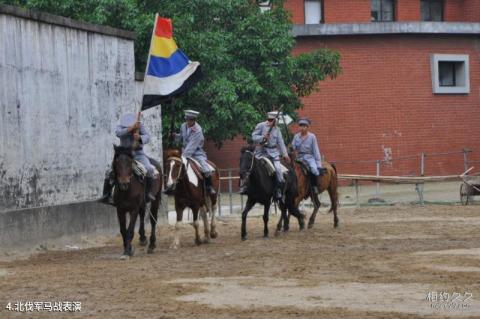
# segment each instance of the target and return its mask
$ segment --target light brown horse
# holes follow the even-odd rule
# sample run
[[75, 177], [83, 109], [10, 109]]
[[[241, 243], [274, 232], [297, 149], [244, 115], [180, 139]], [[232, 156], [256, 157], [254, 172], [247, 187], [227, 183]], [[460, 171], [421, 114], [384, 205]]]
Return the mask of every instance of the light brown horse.
[[[199, 233], [198, 213], [200, 212], [204, 225], [204, 238], [203, 243], [208, 243], [211, 238], [216, 238], [218, 235], [216, 231], [215, 217], [215, 213], [218, 195], [213, 195], [209, 194], [206, 190], [204, 179], [200, 179], [195, 173], [192, 162], [188, 159], [188, 163], [184, 163], [181, 156], [181, 151], [177, 149], [169, 149], [164, 152], [164, 167], [166, 183], [165, 192], [174, 195], [175, 203], [176, 216], [175, 235], [174, 240], [170, 248], [177, 249], [180, 245], [179, 231], [182, 224], [183, 212], [187, 207], [192, 210], [193, 218], [193, 226], [195, 230], [195, 243], [199, 246], [202, 242]], [[219, 172], [215, 165], [211, 162], [208, 163], [215, 169], [212, 175], [212, 186], [218, 194], [219, 186]], [[209, 210], [211, 213], [211, 223], [209, 228], [208, 217]]]
[[[335, 165], [331, 164], [326, 161], [322, 162], [323, 167], [327, 169], [327, 174], [317, 177], [317, 183], [319, 190], [319, 194], [315, 194], [311, 185], [308, 173], [308, 169], [304, 164], [297, 160], [293, 152], [290, 156], [292, 160], [297, 179], [298, 191], [295, 200], [295, 207], [298, 207], [302, 200], [310, 198], [314, 206], [314, 209], [309, 219], [308, 228], [312, 228], [314, 224], [317, 213], [321, 205], [318, 195], [326, 190], [328, 191], [331, 203], [331, 207], [329, 211], [333, 213], [334, 228], [338, 227], [339, 221], [337, 214], [338, 202], [338, 180], [337, 171]], [[280, 229], [282, 225], [282, 219], [280, 219], [277, 229]], [[288, 224], [289, 215], [284, 222]]]
[[[113, 195], [123, 242], [124, 251], [121, 259], [127, 259], [133, 255], [134, 251], [132, 243], [137, 216], [140, 215], [140, 227], [139, 231], [140, 237], [140, 245], [147, 245], [145, 234], [144, 221], [146, 207], [145, 198], [145, 184], [133, 174], [134, 154], [132, 148], [127, 148], [114, 146], [115, 154], [112, 167], [116, 177], [116, 187]], [[155, 200], [151, 203], [150, 214], [151, 232], [148, 253], [152, 253], [156, 247], [156, 230], [157, 214], [161, 199], [161, 168], [155, 165], [159, 173], [157, 180], [152, 187], [151, 191], [155, 196]], [[130, 215], [128, 230], [126, 224], [126, 215]]]

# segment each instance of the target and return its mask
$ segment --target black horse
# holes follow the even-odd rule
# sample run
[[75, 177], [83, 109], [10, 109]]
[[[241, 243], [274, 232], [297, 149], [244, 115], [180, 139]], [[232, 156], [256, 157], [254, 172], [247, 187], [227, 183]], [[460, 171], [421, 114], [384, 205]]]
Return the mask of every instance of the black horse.
[[[113, 168], [116, 179], [116, 187], [114, 193], [114, 200], [116, 204], [118, 220], [123, 241], [124, 252], [121, 258], [126, 259], [134, 255], [134, 251], [132, 243], [137, 216], [140, 215], [140, 227], [139, 231], [140, 237], [140, 245], [145, 246], [147, 243], [145, 232], [144, 222], [146, 205], [145, 200], [145, 184], [133, 173], [134, 158], [134, 154], [131, 148], [120, 147], [114, 146], [115, 154], [113, 164]], [[155, 200], [151, 202], [150, 217], [151, 228], [150, 243], [148, 249], [148, 253], [153, 253], [156, 246], [156, 230], [157, 214], [161, 199], [161, 169], [156, 161], [154, 164], [159, 172], [157, 179], [157, 186], [151, 189], [155, 196]], [[127, 229], [126, 220], [126, 214], [130, 214], [130, 221]]]
[[[246, 188], [247, 202], [242, 214], [241, 239], [247, 240], [246, 221], [248, 213], [256, 203], [264, 204], [264, 213], [263, 217], [264, 225], [264, 238], [268, 238], [269, 232], [268, 227], [269, 211], [275, 191], [275, 176], [269, 176], [267, 171], [259, 159], [254, 157], [254, 146], [246, 146], [241, 149], [240, 164], [240, 189]], [[291, 214], [298, 218], [300, 229], [304, 230], [304, 217], [294, 205], [294, 200], [297, 194], [296, 176], [294, 172], [290, 167], [286, 181], [285, 200], [278, 200], [279, 207], [282, 213], [282, 218], [286, 218], [288, 209]], [[288, 231], [288, 224], [285, 224], [284, 231]]]

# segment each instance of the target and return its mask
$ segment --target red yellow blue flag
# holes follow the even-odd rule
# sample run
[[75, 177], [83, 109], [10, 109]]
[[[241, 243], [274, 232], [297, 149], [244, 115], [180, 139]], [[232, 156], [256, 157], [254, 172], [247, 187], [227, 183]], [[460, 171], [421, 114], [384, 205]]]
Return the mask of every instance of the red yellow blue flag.
[[173, 31], [172, 20], [165, 18], [159, 18], [157, 13], [156, 16], [144, 81], [144, 93], [142, 103], [142, 110], [152, 107], [183, 93], [199, 81], [202, 75], [199, 62], [192, 62], [177, 46], [173, 36]]

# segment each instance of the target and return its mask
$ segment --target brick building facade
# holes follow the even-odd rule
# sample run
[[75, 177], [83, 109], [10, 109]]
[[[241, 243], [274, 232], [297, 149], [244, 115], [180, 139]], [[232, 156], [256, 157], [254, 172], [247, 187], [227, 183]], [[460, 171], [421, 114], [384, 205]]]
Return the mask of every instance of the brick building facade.
[[[467, 159], [471, 162], [480, 160], [480, 1], [474, 0], [395, 0], [328, 0], [318, 1], [288, 0], [284, 5], [292, 12], [293, 30], [297, 43], [293, 55], [321, 48], [329, 48], [339, 51], [341, 55], [342, 74], [334, 80], [328, 80], [320, 84], [320, 91], [303, 100], [305, 107], [299, 113], [312, 119], [311, 129], [318, 137], [322, 153], [327, 160], [335, 162], [342, 173], [375, 174], [375, 160], [384, 160], [381, 165], [381, 175], [420, 175], [420, 153], [426, 153], [425, 175], [455, 174], [464, 170], [464, 148], [471, 149]], [[245, 141], [238, 139], [227, 143], [219, 150], [209, 143], [207, 150], [210, 158], [222, 168], [238, 167], [239, 149]]]

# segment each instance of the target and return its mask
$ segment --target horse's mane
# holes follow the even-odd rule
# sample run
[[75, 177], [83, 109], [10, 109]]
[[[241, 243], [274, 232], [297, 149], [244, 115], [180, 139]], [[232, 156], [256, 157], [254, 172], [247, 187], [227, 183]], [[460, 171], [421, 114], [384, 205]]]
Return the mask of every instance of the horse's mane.
[[165, 158], [176, 157], [181, 157], [181, 150], [176, 148], [171, 148], [173, 149], [168, 149], [164, 151], [164, 156]]
[[255, 146], [251, 144], [250, 145], [244, 146], [241, 148], [241, 152], [242, 154], [247, 151], [253, 152], [255, 150]]
[[133, 158], [133, 150], [131, 147], [127, 147], [119, 146], [114, 145], [115, 156], [114, 154], [114, 156], [115, 158], [121, 155], [126, 155], [132, 158]]

